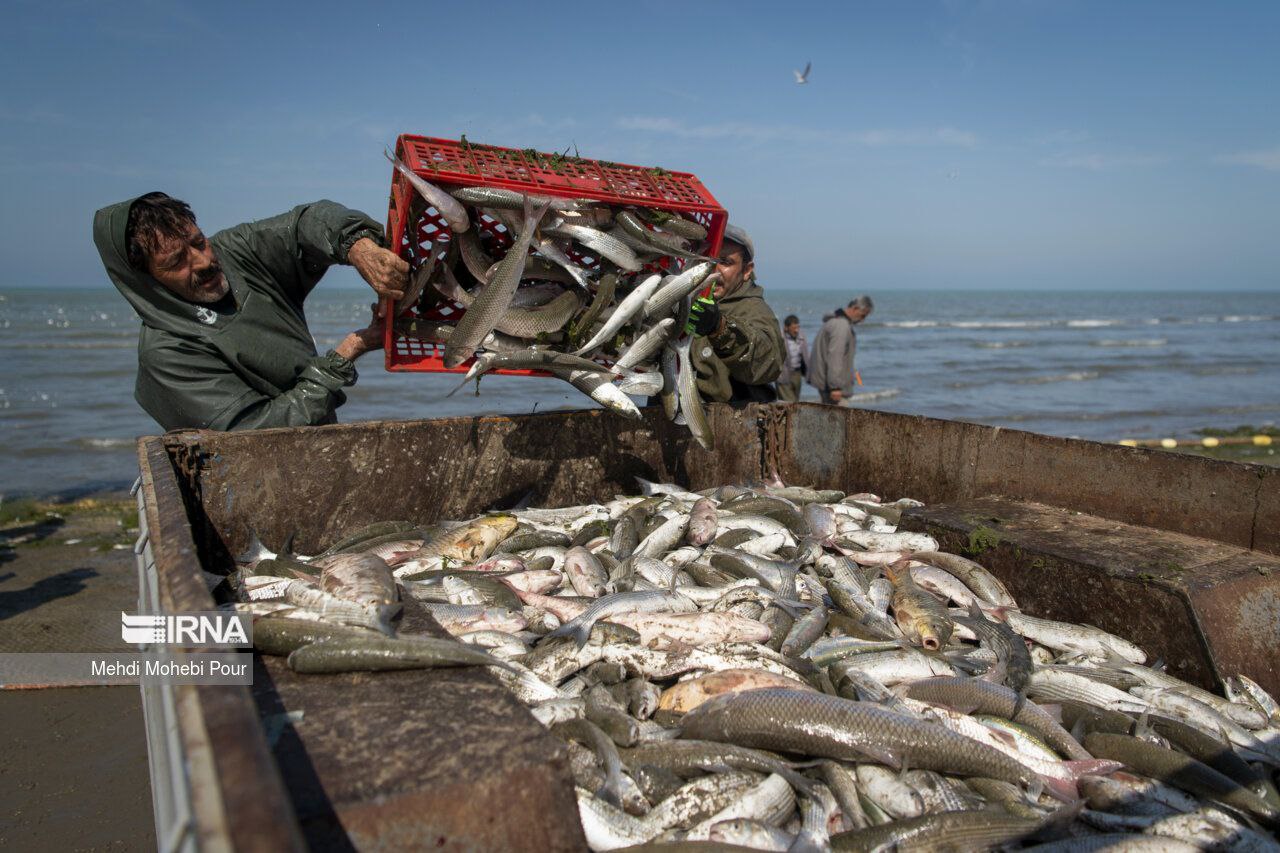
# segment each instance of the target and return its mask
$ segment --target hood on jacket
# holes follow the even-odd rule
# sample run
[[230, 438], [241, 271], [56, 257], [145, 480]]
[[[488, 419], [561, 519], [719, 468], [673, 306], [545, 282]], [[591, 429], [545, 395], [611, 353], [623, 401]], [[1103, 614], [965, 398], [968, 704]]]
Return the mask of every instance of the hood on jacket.
[[[94, 215], [93, 238], [104, 266], [113, 283], [146, 325], [186, 337], [196, 336], [203, 337], [220, 326], [225, 319], [208, 307], [192, 303], [171, 292], [152, 276], [131, 266], [128, 261], [126, 233], [130, 209], [140, 196], [99, 209]], [[242, 295], [239, 287], [231, 283], [238, 302]], [[202, 316], [214, 322], [201, 321]]]

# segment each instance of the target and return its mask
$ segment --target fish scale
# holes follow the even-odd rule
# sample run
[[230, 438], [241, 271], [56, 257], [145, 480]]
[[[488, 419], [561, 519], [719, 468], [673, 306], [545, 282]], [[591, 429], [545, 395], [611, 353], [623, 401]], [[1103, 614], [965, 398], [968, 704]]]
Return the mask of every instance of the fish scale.
[[[238, 572], [234, 593], [264, 599], [235, 605], [264, 621], [263, 653], [297, 653], [298, 669], [320, 672], [468, 663], [446, 655], [434, 663], [423, 648], [342, 623], [377, 626], [377, 608], [338, 598], [293, 574], [364, 565], [425, 535], [427, 542], [410, 554], [403, 589], [471, 654], [558, 736], [578, 734], [597, 750], [570, 750], [581, 820], [591, 848], [719, 843], [730, 838], [792, 850], [817, 850], [831, 848], [962, 849], [1016, 843], [1057, 822], [1066, 833], [1129, 829], [1125, 844], [1144, 837], [1138, 830], [1189, 833], [1207, 844], [1261, 845], [1265, 839], [1214, 808], [1233, 808], [1269, 825], [1280, 819], [1280, 799], [1256, 748], [1273, 734], [1242, 729], [1227, 713], [1256, 724], [1270, 719], [1240, 681], [1231, 683], [1240, 705], [1119, 656], [1122, 640], [1091, 628], [1024, 617], [964, 558], [904, 546], [935, 547], [926, 536], [900, 537], [890, 524], [878, 524], [873, 542], [906, 550], [841, 554], [848, 543], [825, 534], [853, 519], [839, 491], [752, 484], [693, 489], [646, 471], [639, 495], [557, 509], [524, 509], [420, 529], [406, 522], [359, 531], [348, 553], [266, 567], [287, 577]], [[962, 629], [932, 653], [895, 623], [931, 609], [930, 602]], [[1070, 666], [1036, 645], [1032, 655], [1016, 628], [1073, 647]], [[1058, 700], [1086, 743], [1082, 745], [1035, 700]], [[926, 590], [907, 583], [914, 574], [969, 610], [947, 610]], [[1087, 798], [1089, 810], [1048, 810], [1042, 792], [1059, 799]], [[446, 597], [508, 604], [505, 608], [429, 603]], [[857, 495], [854, 500], [874, 510], [910, 504]], [[855, 560], [888, 574], [868, 585]], [[1150, 777], [1190, 788], [1190, 796]], [[259, 545], [243, 557], [264, 557]], [[1245, 745], [1223, 743], [1222, 732]]]

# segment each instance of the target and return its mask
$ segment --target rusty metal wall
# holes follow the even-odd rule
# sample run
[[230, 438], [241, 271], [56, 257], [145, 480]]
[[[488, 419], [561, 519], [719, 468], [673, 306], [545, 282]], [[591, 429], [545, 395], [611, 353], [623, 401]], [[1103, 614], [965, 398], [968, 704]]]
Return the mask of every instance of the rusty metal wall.
[[221, 558], [245, 548], [252, 527], [267, 545], [279, 548], [292, 534], [300, 554], [323, 547], [343, 532], [378, 520], [407, 519], [423, 522], [470, 516], [489, 509], [508, 508], [529, 495], [536, 506], [562, 506], [637, 491], [635, 478], [707, 485], [757, 479], [761, 460], [759, 427], [753, 413], [715, 406], [711, 414], [720, 452], [708, 453], [693, 443], [686, 429], [668, 423], [658, 410], [647, 410], [645, 420], [638, 423], [598, 410], [511, 417], [458, 418], [235, 433], [186, 432], [166, 436], [172, 455], [199, 469], [193, 475], [196, 523], [214, 535], [208, 546], [221, 546]]
[[769, 461], [787, 481], [895, 496], [909, 496], [931, 504], [996, 494], [1045, 503], [1135, 524], [1176, 531], [1280, 555], [1280, 474], [1272, 467], [1225, 462], [1182, 454], [1062, 438], [946, 420], [808, 404], [793, 404], [777, 417], [779, 435]]
[[913, 508], [904, 513], [902, 527], [934, 534], [943, 550], [972, 556], [1001, 579], [1027, 612], [1062, 621], [1095, 625], [1139, 644], [1152, 659], [1164, 660], [1171, 674], [1209, 689], [1216, 689], [1224, 677], [1242, 672], [1272, 691], [1280, 690], [1280, 662], [1273, 650], [1280, 647], [1280, 559], [1207, 539], [1133, 525], [1037, 503], [1006, 498], [990, 497]]
[[[779, 476], [790, 482], [946, 503], [999, 494], [1147, 526], [1275, 553], [1280, 546], [1280, 480], [1268, 469], [904, 415], [801, 404], [709, 408], [718, 448], [706, 453], [654, 409], [639, 424], [596, 410], [526, 416], [373, 423], [227, 434], [188, 432], [165, 435], [162, 444], [178, 475], [156, 492], [169, 544], [156, 553], [173, 609], [203, 609], [208, 599], [199, 569], [226, 570], [229, 555], [244, 548], [252, 531], [276, 548], [294, 535], [294, 547], [305, 554], [357, 526], [398, 517], [424, 522], [512, 506], [527, 496], [539, 506], [561, 506], [636, 491], [635, 477], [678, 482], [693, 488]], [[391, 776], [359, 765], [382, 746], [353, 751], [319, 733], [301, 749], [323, 790], [342, 791], [341, 801], [307, 814], [304, 832], [312, 843], [323, 837], [326, 818], [363, 848], [438, 840], [483, 847], [514, 827], [519, 815], [466, 837], [468, 822], [514, 777], [505, 773], [486, 774], [449, 789], [401, 764]], [[1213, 606], [1191, 614], [1174, 599], [1153, 595], [1152, 612], [1186, 627], [1200, 621], [1206, 641], [1247, 651], [1236, 636], [1248, 621], [1232, 621], [1230, 573], [1205, 576]], [[221, 730], [243, 737], [243, 701], [229, 709], [203, 695], [198, 703], [208, 731], [219, 733], [222, 794], [254, 777], [245, 756]], [[539, 772], [536, 760], [520, 761], [514, 775], [547, 795], [520, 794], [521, 814], [571, 814], [572, 804], [560, 759], [549, 757]], [[415, 700], [412, 689], [397, 699], [392, 678], [329, 682], [333, 700], [320, 703], [343, 726], [342, 699], [401, 716]], [[266, 664], [276, 698], [316, 689], [320, 682], [295, 683], [276, 665]], [[570, 815], [570, 834], [531, 833], [523, 840], [542, 847], [576, 846], [580, 831]], [[424, 709], [424, 717], [465, 714], [471, 700]], [[473, 697], [473, 685], [449, 686], [446, 678], [435, 689]], [[523, 738], [519, 723], [509, 718], [500, 738]], [[1124, 606], [1120, 596], [1098, 594], [1098, 606]], [[525, 714], [529, 739], [545, 736]], [[407, 733], [411, 747], [430, 728]], [[296, 824], [283, 837], [284, 847], [297, 838]], [[160, 440], [148, 440], [152, 458], [160, 454]], [[252, 784], [232, 799], [252, 800]], [[290, 796], [307, 789], [292, 780]], [[404, 749], [403, 737], [385, 748]], [[423, 756], [447, 754], [434, 747]]]
[[[189, 779], [196, 835], [201, 848], [276, 851], [305, 849], [297, 823], [291, 817], [284, 785], [268, 751], [254, 705], [246, 687], [188, 685], [175, 687], [179, 735], [183, 748], [183, 764]], [[201, 567], [191, 535], [187, 509], [173, 468], [159, 438], [139, 440], [138, 452], [150, 545], [156, 562], [160, 606], [167, 612], [209, 611], [215, 606], [201, 575]]]

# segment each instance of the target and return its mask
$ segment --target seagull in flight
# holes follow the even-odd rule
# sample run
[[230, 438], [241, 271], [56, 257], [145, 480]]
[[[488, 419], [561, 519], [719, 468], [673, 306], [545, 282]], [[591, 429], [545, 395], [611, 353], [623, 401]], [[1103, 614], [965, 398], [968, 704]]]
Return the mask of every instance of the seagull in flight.
[[795, 77], [795, 82], [798, 84], [806, 84], [811, 70], [811, 62], [807, 62], [803, 72], [792, 70]]

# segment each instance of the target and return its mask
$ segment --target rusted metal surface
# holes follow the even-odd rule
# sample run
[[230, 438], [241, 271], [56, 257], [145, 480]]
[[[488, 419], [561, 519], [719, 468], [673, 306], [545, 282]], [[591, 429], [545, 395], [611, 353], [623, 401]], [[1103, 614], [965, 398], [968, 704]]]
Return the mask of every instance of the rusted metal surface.
[[[779, 476], [791, 483], [913, 497], [931, 505], [916, 523], [929, 525], [953, 550], [967, 545], [971, 531], [997, 517], [1006, 540], [982, 555], [1032, 613], [1095, 624], [1129, 637], [1170, 661], [1175, 672], [1202, 684], [1239, 669], [1274, 690], [1277, 677], [1248, 660], [1277, 645], [1273, 584], [1247, 560], [1277, 561], [1241, 548], [1280, 549], [1280, 478], [1248, 466], [903, 415], [803, 404], [708, 408], [718, 447], [708, 454], [654, 409], [638, 424], [598, 410], [518, 416], [373, 423], [226, 434], [182, 431], [162, 440], [177, 470], [156, 500], [170, 517], [164, 558], [166, 606], [203, 610], [209, 601], [199, 569], [224, 573], [253, 530], [277, 548], [291, 536], [298, 551], [309, 552], [364, 524], [398, 518], [426, 523], [511, 506], [524, 499], [545, 507], [596, 501], [636, 491], [635, 476], [698, 488]], [[562, 749], [489, 675], [473, 671], [296, 677], [278, 660], [259, 660], [253, 699], [198, 694], [197, 706], [209, 723], [221, 794], [229, 805], [258, 797], [262, 768], [238, 744], [261, 748], [272, 775], [278, 762], [289, 789], [272, 806], [296, 813], [308, 845], [327, 848], [454, 847], [568, 849], [583, 844]], [[253, 732], [245, 732], [245, 709], [219, 703], [255, 701], [262, 715], [301, 710], [305, 716], [268, 751], [252, 707]], [[160, 440], [150, 440], [154, 468], [163, 460]], [[286, 844], [296, 841], [297, 825], [286, 821]], [[254, 822], [256, 833], [281, 818]]]
[[1252, 549], [1274, 554], [1280, 554], [1280, 468], [1270, 467], [1261, 472], [1259, 487], [1255, 502]]
[[[1269, 468], [1138, 448], [1133, 448], [915, 416], [805, 404], [787, 406], [786, 445], [779, 454], [784, 480], [912, 497], [930, 503], [958, 500], [1001, 493], [1141, 525], [1167, 529], [1280, 555], [1280, 480]], [[831, 453], [838, 438], [841, 452]]]
[[1280, 694], [1280, 561], [1256, 551], [1241, 551], [1215, 563], [1200, 567], [1186, 578], [1187, 592], [1196, 616], [1199, 629], [1220, 677], [1242, 673], [1252, 678], [1274, 695]]
[[[512, 695], [486, 674], [473, 668], [431, 671], [300, 676], [290, 671], [282, 658], [258, 658], [254, 692], [264, 719], [291, 710], [303, 710], [303, 718], [286, 729], [273, 748], [309, 847], [313, 849], [340, 849], [347, 843], [361, 850], [443, 848], [453, 850], [585, 850], [563, 742], [547, 733]], [[407, 603], [402, 630], [445, 635], [413, 601]]]
[[710, 414], [722, 452], [709, 454], [693, 443], [686, 429], [668, 423], [658, 410], [647, 410], [644, 422], [633, 422], [599, 410], [512, 417], [458, 418], [408, 422], [389, 422], [236, 433], [182, 433], [168, 437], [172, 452], [201, 457], [198, 489], [201, 502], [197, 524], [214, 533], [221, 554], [236, 553], [247, 545], [251, 525], [268, 545], [279, 547], [292, 534], [301, 554], [325, 546], [344, 531], [377, 521], [401, 518], [424, 522], [470, 516], [487, 509], [511, 507], [528, 495], [536, 505], [559, 506], [636, 491], [636, 475], [651, 480], [714, 484], [758, 478], [760, 435], [753, 415], [715, 406]]
[[[191, 785], [197, 837], [213, 850], [229, 844], [230, 849], [276, 851], [304, 849], [297, 823], [292, 819], [281, 779], [269, 754], [253, 701], [246, 686], [179, 686], [175, 688], [179, 727]], [[163, 444], [157, 439], [139, 440], [138, 451], [151, 547], [157, 563], [161, 603], [168, 612], [211, 610], [215, 606], [201, 579], [200, 568], [181, 494]]]
[[[184, 750], [191, 765], [202, 838], [229, 838], [236, 849], [303, 849], [335, 849], [400, 849], [410, 846], [447, 846], [453, 849], [584, 849], [564, 749], [489, 675], [475, 670], [297, 677], [281, 661], [257, 659], [254, 693], [239, 687], [188, 687], [181, 696]], [[149, 523], [165, 541], [154, 543], [164, 606], [174, 611], [212, 609], [178, 483], [160, 439], [144, 441], [144, 487], [156, 493]], [[183, 469], [194, 480], [185, 491], [200, 498], [203, 519], [221, 469], [216, 452], [188, 440], [179, 459], [204, 461]], [[257, 521], [292, 504], [293, 490], [269, 491], [283, 480], [269, 476], [254, 513], [225, 523]], [[260, 716], [302, 710], [303, 720], [275, 745], [275, 758], [266, 743]], [[206, 567], [224, 569], [220, 550], [202, 555]], [[326, 471], [313, 468], [315, 482], [323, 481]]]
[[1002, 497], [989, 497], [908, 510], [903, 517], [903, 527], [931, 532], [944, 550], [967, 554], [1002, 579], [1026, 612], [1054, 619], [1095, 625], [1138, 643], [1153, 659], [1164, 659], [1173, 675], [1208, 688], [1216, 688], [1222, 677], [1242, 672], [1272, 691], [1280, 689], [1275, 650], [1280, 647], [1280, 559], [1209, 540]]

